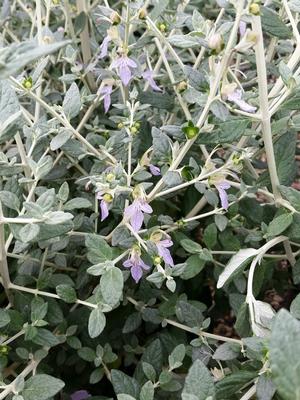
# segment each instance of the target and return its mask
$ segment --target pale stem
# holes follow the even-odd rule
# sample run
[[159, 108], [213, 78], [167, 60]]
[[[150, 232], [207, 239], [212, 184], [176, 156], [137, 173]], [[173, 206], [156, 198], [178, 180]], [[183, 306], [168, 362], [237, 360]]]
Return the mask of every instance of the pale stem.
[[[86, 22], [84, 28], [80, 34], [81, 45], [81, 49], [83, 61], [86, 67], [88, 65], [92, 57], [90, 44], [89, 29], [88, 18], [86, 18]], [[93, 93], [96, 91], [96, 84], [95, 79], [92, 73], [88, 72], [86, 76], [89, 87]], [[77, 9], [79, 14], [84, 11], [87, 15], [87, 1], [85, 0], [76, 0]]]
[[252, 26], [253, 30], [258, 36], [255, 48], [255, 52], [257, 68], [258, 85], [260, 106], [260, 111], [262, 119], [261, 121], [262, 127], [262, 132], [265, 149], [272, 188], [276, 204], [282, 197], [279, 190], [280, 182], [277, 173], [276, 160], [275, 160], [272, 136], [270, 114], [269, 110], [267, 82], [267, 75], [265, 59], [263, 36], [260, 16], [252, 16]]
[[2, 204], [0, 200], [0, 272], [2, 279], [2, 284], [4, 288], [5, 292], [10, 303], [12, 302], [12, 297], [9, 291], [10, 281], [9, 271], [8, 267], [6, 250], [5, 247], [5, 235], [3, 219]]

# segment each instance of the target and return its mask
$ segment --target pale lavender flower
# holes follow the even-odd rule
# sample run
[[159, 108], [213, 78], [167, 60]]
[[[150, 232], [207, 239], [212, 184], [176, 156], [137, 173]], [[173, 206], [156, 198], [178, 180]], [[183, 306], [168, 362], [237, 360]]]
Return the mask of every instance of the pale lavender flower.
[[108, 52], [108, 46], [111, 40], [110, 36], [108, 34], [104, 39], [100, 47], [100, 53], [99, 58], [101, 59], [107, 56]]
[[110, 85], [106, 85], [101, 89], [100, 94], [104, 95], [104, 107], [105, 113], [107, 113], [109, 109], [111, 104], [111, 100], [112, 86]]
[[153, 75], [153, 71], [151, 71], [149, 69], [142, 73], [142, 77], [147, 81], [152, 89], [156, 91], [162, 91], [161, 87], [160, 89], [159, 87], [154, 80]]
[[155, 176], [160, 176], [161, 174], [160, 168], [152, 164], [149, 164], [149, 169], [152, 175]]
[[224, 181], [221, 182], [214, 185], [217, 188], [219, 195], [221, 203], [222, 209], [223, 207], [226, 211], [227, 210], [229, 205], [228, 200], [228, 196], [226, 190], [230, 188], [230, 184], [228, 182]]
[[144, 219], [144, 213], [151, 214], [153, 211], [150, 205], [144, 200], [140, 198], [134, 200], [132, 204], [126, 207], [124, 212], [125, 218], [129, 219], [131, 225], [134, 231], [137, 232], [139, 231], [143, 223]]
[[101, 217], [101, 221], [103, 221], [108, 217], [109, 213], [109, 204], [112, 202], [113, 198], [110, 194], [102, 192], [98, 192], [97, 195], [97, 199], [100, 200]]
[[71, 400], [85, 400], [92, 396], [85, 390], [81, 390], [74, 392], [71, 396]]
[[239, 33], [242, 38], [245, 35], [247, 26], [246, 22], [242, 21], [240, 21], [239, 26]]
[[112, 62], [112, 68], [118, 69], [117, 70], [117, 72], [123, 84], [126, 86], [128, 85], [130, 80], [132, 77], [132, 73], [131, 69], [133, 68], [137, 68], [137, 64], [133, 60], [126, 56], [122, 56]]
[[130, 256], [122, 265], [126, 268], [130, 268], [131, 275], [137, 284], [141, 278], [143, 274], [143, 270], [147, 270], [151, 267], [147, 265], [146, 265], [144, 261], [141, 259], [139, 250], [133, 250], [130, 255]]
[[172, 246], [173, 244], [172, 240], [169, 238], [165, 239], [158, 242], [156, 244], [158, 251], [159, 256], [162, 257], [165, 263], [171, 266], [174, 266], [174, 262], [170, 252], [168, 248]]
[[257, 108], [249, 104], [242, 99], [242, 91], [237, 89], [231, 93], [227, 95], [227, 99], [231, 102], [235, 103], [240, 109], [246, 112], [251, 113], [255, 112]]

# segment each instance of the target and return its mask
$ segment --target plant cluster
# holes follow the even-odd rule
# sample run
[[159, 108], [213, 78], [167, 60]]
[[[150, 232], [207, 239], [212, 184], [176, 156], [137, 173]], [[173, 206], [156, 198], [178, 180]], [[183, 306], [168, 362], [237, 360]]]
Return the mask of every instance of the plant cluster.
[[297, 179], [297, 132], [300, 128], [299, 104], [300, 64], [299, 0], [266, 1], [250, 0], [75, 0], [2, 0], [0, 17], [0, 273], [2, 286], [0, 316], [0, 400], [155, 400], [272, 400], [300, 400], [300, 260], [300, 188]]

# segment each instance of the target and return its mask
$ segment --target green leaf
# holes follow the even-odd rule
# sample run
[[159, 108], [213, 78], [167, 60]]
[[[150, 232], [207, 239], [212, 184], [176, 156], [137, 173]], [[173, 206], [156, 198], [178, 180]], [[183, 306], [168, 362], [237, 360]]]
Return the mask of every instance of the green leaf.
[[20, 240], [24, 243], [30, 242], [31, 241], [39, 235], [40, 229], [39, 225], [35, 224], [26, 224], [20, 229], [19, 234]]
[[265, 375], [267, 374], [262, 374], [264, 375], [259, 376], [256, 387], [256, 390], [257, 400], [272, 400], [274, 395], [276, 391], [276, 387], [272, 380], [270, 376]]
[[[2, 143], [15, 135], [15, 129], [18, 127], [20, 119], [19, 117], [20, 107], [17, 95], [12, 87], [9, 82], [5, 80], [1, 80], [2, 63], [0, 69], [0, 132], [0, 143]], [[1, 60], [1, 51], [3, 51], [3, 47], [0, 51], [0, 62]], [[1, 165], [1, 170], [5, 167]], [[5, 171], [4, 175], [7, 173]]]
[[216, 385], [216, 400], [232, 400], [237, 392], [243, 387], [257, 377], [257, 371], [247, 371], [241, 370], [226, 376], [220, 381]]
[[65, 129], [63, 129], [54, 137], [52, 139], [50, 143], [50, 147], [52, 151], [54, 151], [60, 148], [71, 138], [72, 134], [73, 133]]
[[199, 244], [189, 239], [184, 239], [180, 241], [181, 246], [189, 253], [195, 254], [197, 253], [201, 253], [202, 251], [202, 246]]
[[44, 301], [41, 297], [35, 297], [31, 302], [31, 321], [34, 322], [39, 320], [43, 320], [47, 313], [48, 307], [48, 303]]
[[224, 343], [219, 346], [218, 347], [213, 356], [213, 359], [217, 360], [226, 361], [235, 359], [239, 356], [241, 348], [238, 344], [236, 344], [227, 342], [225, 343]]
[[300, 400], [300, 382], [299, 378], [300, 374], [300, 322], [293, 318], [290, 313], [283, 309], [281, 309], [275, 318], [271, 335], [270, 344], [270, 365], [271, 367], [273, 380], [279, 393], [283, 400]]
[[217, 229], [215, 224], [213, 223], [205, 227], [203, 239], [206, 245], [209, 249], [211, 249], [216, 245], [217, 239]]
[[3, 204], [7, 207], [14, 210], [19, 211], [20, 205], [20, 201], [18, 197], [13, 193], [8, 191], [2, 190], [4, 191], [0, 191], [0, 199]]
[[298, 211], [300, 211], [300, 192], [297, 190], [291, 187], [288, 187], [281, 185], [280, 184], [279, 189], [284, 198], [288, 200], [293, 207]]
[[182, 400], [206, 400], [210, 397], [213, 398], [215, 394], [214, 383], [209, 371], [201, 360], [196, 360], [190, 368], [186, 377], [182, 394]]
[[175, 369], [181, 366], [186, 352], [185, 345], [183, 344], [179, 344], [181, 345], [176, 346], [168, 358], [169, 366], [171, 370]]
[[102, 276], [100, 282], [100, 286], [102, 295], [105, 302], [110, 305], [113, 306], [119, 301], [122, 295], [123, 291], [123, 275], [120, 269], [116, 267], [110, 267]]
[[247, 128], [249, 124], [249, 120], [244, 118], [238, 118], [231, 117], [231, 118], [217, 125], [217, 129], [211, 132], [207, 133], [201, 132], [199, 136], [199, 143], [204, 144], [214, 144], [227, 143], [231, 143], [240, 139], [244, 135]]
[[106, 319], [104, 313], [98, 308], [94, 308], [90, 314], [88, 324], [88, 331], [91, 338], [95, 338], [99, 336], [101, 334], [105, 327], [106, 323]]
[[192, 36], [188, 34], [186, 35], [175, 34], [175, 35], [170, 36], [169, 40], [170, 44], [176, 47], [181, 48], [187, 49], [188, 48], [199, 47], [199, 46], [204, 44], [204, 41], [198, 36]]
[[290, 311], [293, 317], [300, 319], [300, 294], [298, 294], [292, 302], [290, 307]]
[[25, 383], [24, 389], [22, 393], [24, 400], [46, 400], [55, 395], [65, 386], [64, 382], [59, 379], [53, 377], [45, 374], [37, 374], [28, 379]]
[[261, 11], [261, 20], [263, 31], [273, 36], [277, 37], [281, 39], [287, 39], [291, 37], [292, 36], [291, 31], [288, 27], [279, 17], [274, 11], [266, 7], [260, 7]]
[[56, 225], [64, 223], [74, 218], [73, 214], [64, 212], [62, 211], [55, 211], [53, 212], [48, 212], [47, 215], [47, 219], [45, 222], [46, 224], [51, 225]]
[[64, 112], [68, 119], [71, 119], [78, 115], [79, 112], [81, 108], [81, 102], [80, 93], [77, 84], [73, 82], [70, 87], [67, 91], [64, 98], [62, 107]]
[[96, 354], [94, 350], [88, 347], [83, 347], [78, 350], [78, 355], [84, 360], [88, 362], [94, 362], [95, 358], [96, 358]]
[[189, 257], [188, 257], [185, 263], [185, 268], [181, 276], [182, 279], [187, 280], [192, 278], [197, 275], [202, 271], [205, 266], [205, 259], [204, 261], [202, 257], [201, 259], [201, 255], [196, 254]]
[[56, 287], [56, 291], [58, 295], [61, 299], [67, 303], [75, 303], [77, 299], [76, 291], [75, 290], [72, 286], [65, 284], [61, 284]]
[[[283, 185], [290, 185], [293, 181], [294, 177], [296, 173], [295, 162], [296, 136], [295, 132], [287, 132], [280, 137], [274, 144], [274, 151], [276, 163], [277, 171], [279, 178], [280, 183]], [[259, 182], [260, 185], [265, 186], [270, 184], [269, 173], [267, 171], [260, 175]], [[299, 106], [299, 99], [298, 104]]]
[[283, 213], [272, 220], [267, 229], [267, 236], [269, 237], [276, 236], [280, 234], [286, 230], [291, 224], [293, 222], [293, 218], [292, 214], [288, 213]]
[[246, 266], [246, 262], [248, 262], [253, 256], [257, 255], [258, 251], [258, 250], [253, 248], [249, 248], [247, 249], [243, 249], [237, 252], [231, 259], [221, 274], [220, 274], [217, 285], [217, 288], [222, 288], [226, 282], [227, 282], [233, 278], [240, 269]]
[[11, 320], [9, 315], [7, 311], [3, 309], [0, 309], [0, 328], [2, 328], [11, 322], [9, 321]]
[[88, 250], [87, 256], [89, 261], [93, 264], [103, 263], [108, 260], [112, 260], [112, 252], [111, 248], [107, 243], [101, 236], [94, 234], [90, 234], [86, 236], [85, 244]]
[[0, 79], [8, 78], [9, 76], [14, 74], [31, 62], [42, 57], [55, 52], [69, 43], [71, 41], [63, 41], [45, 45], [38, 46], [35, 40], [18, 43], [14, 43], [7, 47], [1, 49], [0, 54], [0, 59], [1, 63], [0, 70]]
[[154, 398], [154, 386], [152, 382], [151, 381], [147, 381], [142, 387], [141, 389], [140, 396], [140, 400], [153, 400]]
[[168, 94], [166, 93], [161, 93], [150, 91], [140, 91], [138, 97], [138, 102], [139, 100], [141, 104], [148, 104], [156, 108], [164, 110], [168, 110], [170, 111], [173, 109], [174, 105], [174, 98]]
[[64, 210], [71, 210], [84, 208], [88, 208], [92, 207], [92, 203], [87, 199], [78, 197], [79, 198], [74, 198], [68, 201], [64, 206]]
[[139, 384], [134, 378], [130, 377], [121, 371], [117, 370], [112, 370], [111, 373], [112, 383], [114, 390], [116, 394], [127, 394], [131, 396], [136, 399], [138, 398], [140, 390]]
[[43, 211], [46, 211], [50, 210], [55, 200], [55, 191], [54, 189], [51, 189], [47, 190], [37, 199], [36, 204], [37, 205], [42, 208]]
[[43, 328], [39, 328], [36, 334], [32, 339], [33, 342], [41, 346], [48, 346], [50, 347], [55, 346], [59, 344], [59, 340], [58, 339], [52, 332], [48, 330]]

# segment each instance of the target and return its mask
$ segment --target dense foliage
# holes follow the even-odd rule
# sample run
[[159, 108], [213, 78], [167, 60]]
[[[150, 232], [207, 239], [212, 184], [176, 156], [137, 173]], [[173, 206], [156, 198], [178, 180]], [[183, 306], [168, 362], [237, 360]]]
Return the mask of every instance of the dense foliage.
[[2, 0], [0, 19], [0, 271], [2, 284], [0, 318], [0, 400], [86, 400], [158, 400], [162, 399], [203, 400], [300, 400], [300, 260], [300, 188], [297, 178], [297, 132], [300, 127], [299, 99], [300, 63], [299, 1], [193, 0], [110, 0]]

